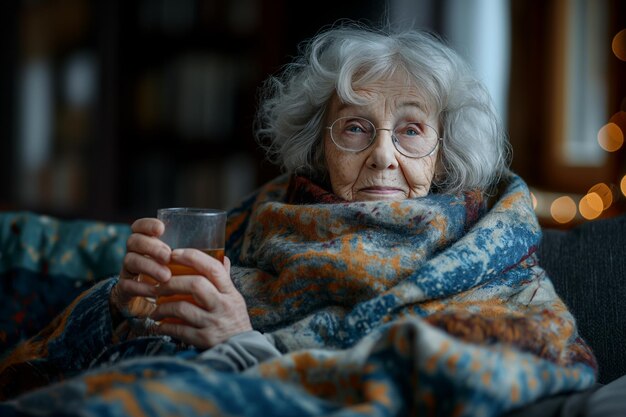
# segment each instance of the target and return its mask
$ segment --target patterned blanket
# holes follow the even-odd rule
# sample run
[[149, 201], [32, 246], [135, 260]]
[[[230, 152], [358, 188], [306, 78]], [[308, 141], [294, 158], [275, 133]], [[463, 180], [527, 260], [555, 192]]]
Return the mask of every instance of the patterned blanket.
[[129, 225], [121, 223], [108, 223], [86, 220], [64, 220], [31, 212], [0, 212], [0, 359], [19, 342], [33, 336], [76, 297], [95, 283], [119, 272], [125, 252], [125, 242], [130, 233]]
[[[116, 341], [107, 312], [108, 294], [116, 279], [100, 282], [73, 302], [48, 328], [20, 347], [4, 363], [0, 387], [7, 387], [12, 376], [28, 374], [45, 386], [0, 404], [0, 415], [189, 416], [209, 415], [256, 416], [387, 416], [422, 415], [449, 416], [494, 416], [552, 394], [584, 389], [595, 383], [596, 365], [593, 355], [579, 335], [574, 320], [534, 255], [541, 234], [525, 183], [512, 173], [503, 180], [496, 200], [488, 205], [477, 192], [454, 196], [434, 194], [421, 198], [395, 202], [343, 202], [306, 179], [281, 177], [265, 186], [229, 215], [227, 251], [233, 262], [232, 277], [246, 299], [254, 327], [272, 336], [284, 355], [237, 374], [214, 370], [196, 350], [154, 336]], [[113, 345], [125, 347], [103, 360], [101, 353]]]

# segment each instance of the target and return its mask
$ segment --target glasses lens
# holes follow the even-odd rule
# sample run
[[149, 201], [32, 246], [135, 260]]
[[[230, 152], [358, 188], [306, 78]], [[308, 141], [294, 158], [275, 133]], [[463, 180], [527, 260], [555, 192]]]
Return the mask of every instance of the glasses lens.
[[375, 129], [371, 122], [365, 119], [357, 117], [344, 117], [336, 120], [331, 127], [331, 138], [337, 146], [343, 149], [353, 151], [359, 151], [368, 147], [372, 141], [375, 135]]
[[418, 122], [409, 122], [401, 124], [394, 129], [394, 135], [397, 141], [398, 150], [407, 156], [414, 157], [422, 157], [428, 155], [434, 150], [438, 143], [438, 133], [434, 128], [424, 123]]

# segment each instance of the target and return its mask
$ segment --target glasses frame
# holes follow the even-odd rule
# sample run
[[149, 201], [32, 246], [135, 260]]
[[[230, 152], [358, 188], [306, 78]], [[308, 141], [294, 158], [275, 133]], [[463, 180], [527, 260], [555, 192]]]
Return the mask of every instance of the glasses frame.
[[[404, 150], [400, 147], [399, 142], [394, 132], [395, 129], [381, 128], [376, 128], [373, 122], [365, 118], [358, 116], [344, 116], [336, 119], [331, 125], [325, 128], [329, 130], [331, 139], [335, 146], [342, 150], [356, 153], [360, 152], [370, 147], [375, 141], [379, 130], [389, 131], [390, 133], [394, 147], [399, 153], [408, 158], [419, 159], [431, 156], [436, 151], [443, 139], [439, 134], [438, 130], [426, 123], [420, 123], [429, 127], [436, 133], [437, 139], [432, 149], [427, 154], [419, 156], [414, 156], [406, 154]], [[339, 121], [344, 119], [360, 119], [368, 122], [374, 129], [374, 134], [367, 145], [358, 150], [346, 148], [338, 144], [333, 136], [333, 126]]]

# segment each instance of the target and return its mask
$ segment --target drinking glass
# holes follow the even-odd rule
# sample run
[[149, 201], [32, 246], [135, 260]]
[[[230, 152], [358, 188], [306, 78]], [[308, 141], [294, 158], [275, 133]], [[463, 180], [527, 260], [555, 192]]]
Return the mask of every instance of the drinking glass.
[[[200, 250], [208, 254], [223, 263], [224, 258], [225, 228], [227, 215], [226, 211], [217, 209], [193, 208], [162, 208], [157, 211], [157, 218], [163, 222], [165, 226], [164, 232], [159, 239], [168, 245], [171, 249], [186, 248], [192, 248]], [[168, 267], [171, 271], [173, 280], [176, 276], [185, 275], [198, 275], [197, 271], [188, 266], [169, 262]], [[183, 300], [194, 303], [192, 295], [174, 295], [161, 297], [156, 300], [148, 299], [152, 302], [161, 303]], [[142, 273], [138, 279], [147, 282], [151, 282], [158, 286], [158, 281]]]

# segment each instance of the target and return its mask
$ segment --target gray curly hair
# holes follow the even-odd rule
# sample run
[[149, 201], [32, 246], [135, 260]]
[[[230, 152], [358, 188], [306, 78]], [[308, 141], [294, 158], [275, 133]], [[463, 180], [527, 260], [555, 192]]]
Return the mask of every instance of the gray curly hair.
[[268, 159], [289, 173], [296, 173], [324, 180], [328, 176], [324, 157], [323, 140], [327, 105], [335, 92], [344, 102], [359, 104], [353, 89], [355, 85], [382, 79], [401, 69], [408, 74], [425, 95], [439, 121], [443, 140], [432, 185], [440, 192], [453, 193], [477, 189], [488, 190], [508, 167], [509, 145], [493, 106], [492, 99], [484, 86], [474, 75], [463, 59], [434, 34], [413, 30], [395, 33], [354, 23], [328, 28], [301, 45], [301, 53], [295, 61], [285, 66], [277, 76], [270, 77], [261, 88], [261, 100], [255, 124], [256, 141], [265, 149]]

